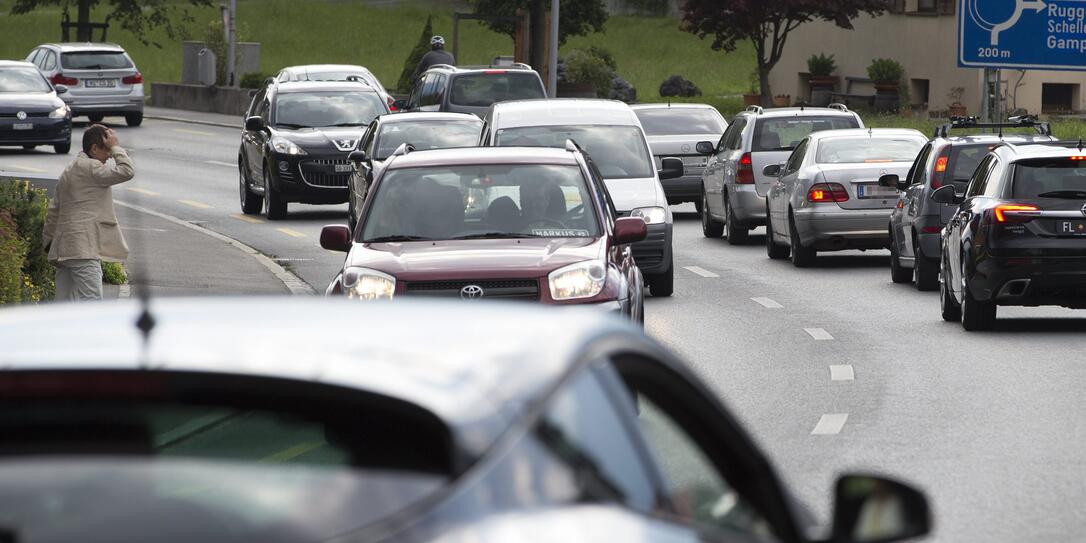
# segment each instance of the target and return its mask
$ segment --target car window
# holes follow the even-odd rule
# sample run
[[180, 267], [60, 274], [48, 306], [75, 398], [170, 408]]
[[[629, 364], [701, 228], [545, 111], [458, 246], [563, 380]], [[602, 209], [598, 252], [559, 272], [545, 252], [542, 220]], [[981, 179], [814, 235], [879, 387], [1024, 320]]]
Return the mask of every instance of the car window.
[[437, 95], [438, 74], [428, 74], [425, 78], [422, 88], [419, 106], [429, 106], [438, 104]]
[[94, 69], [96, 70], [133, 68], [132, 64], [123, 52], [109, 51], [80, 51], [78, 52], [69, 52], [61, 54], [61, 66], [65, 69]]
[[39, 48], [32, 50], [32, 52], [27, 56], [25, 60], [39, 66], [36, 59], [41, 54], [43, 50]]
[[450, 85], [450, 103], [458, 106], [488, 107], [496, 102], [525, 99], [546, 98], [538, 76], [533, 72], [509, 72], [502, 70], [488, 70], [483, 72], [462, 74], [453, 78]]
[[8, 67], [6, 68], [0, 68], [0, 93], [43, 92], [49, 92], [53, 89], [37, 68], [29, 67]]
[[752, 146], [752, 152], [771, 151], [790, 151], [809, 134], [820, 131], [854, 128], [860, 127], [857, 121], [853, 116], [797, 116], [777, 118], [760, 118], [755, 125]]
[[264, 86], [254, 95], [248, 110], [247, 116], [252, 116], [259, 115], [259, 110], [264, 100], [267, 93], [267, 86]]
[[966, 197], [972, 197], [980, 195], [984, 193], [985, 187], [994, 158], [990, 155], [985, 157], [975, 171], [969, 183]]
[[1083, 193], [1086, 193], [1086, 162], [1064, 158], [1047, 158], [1020, 161], [1014, 164], [1014, 170], [1011, 194], [1013, 198], [1058, 198], [1084, 200]]
[[655, 503], [655, 490], [628, 429], [606, 390], [592, 371], [581, 371], [551, 402], [535, 431], [541, 442], [573, 468], [578, 474], [585, 491], [595, 499], [620, 502], [640, 511], [651, 511]]
[[906, 178], [906, 183], [909, 185], [920, 184], [924, 182], [924, 177], [927, 170], [926, 164], [933, 148], [932, 144], [927, 144], [921, 151], [914, 162]]
[[259, 116], [267, 122], [271, 122], [270, 121], [269, 117], [271, 109], [271, 96], [270, 92], [265, 94], [263, 99], [260, 103], [259, 108], [257, 114]]
[[723, 134], [728, 126], [714, 109], [702, 108], [651, 108], [634, 110], [647, 136], [668, 135], [699, 134]]
[[823, 138], [819, 141], [816, 161], [820, 164], [847, 164], [870, 163], [903, 162], [914, 162], [920, 149], [924, 146], [926, 139], [921, 137], [897, 136], [859, 136], [857, 137], [833, 137]]
[[724, 149], [731, 150], [737, 150], [741, 148], [743, 141], [743, 133], [748, 123], [748, 119], [740, 117], [736, 119], [728, 129], [725, 135], [725, 140], [723, 143]]
[[441, 121], [427, 120], [412, 122], [389, 122], [382, 125], [376, 137], [375, 152], [371, 158], [375, 160], [385, 160], [402, 144], [409, 143], [417, 150], [439, 149], [476, 146], [481, 123], [472, 120], [460, 121]]
[[44, 60], [42, 66], [42, 71], [53, 71], [56, 67], [56, 55], [53, 51], [48, 51], [44, 57]]
[[604, 211], [610, 224], [614, 224], [618, 217], [616, 208], [606, 187], [605, 181], [594, 161], [586, 155], [585, 160], [590, 172], [593, 177], [593, 185], [601, 202], [604, 202]]
[[642, 131], [637, 126], [625, 125], [561, 125], [557, 126], [539, 126], [508, 128], [497, 131], [496, 146], [519, 146], [565, 148], [566, 140], [574, 140], [594, 160], [606, 179], [648, 178], [655, 176], [655, 168]]
[[439, 105], [443, 104], [445, 93], [447, 76], [443, 74], [438, 74], [435, 84], [434, 91], [434, 104]]
[[786, 164], [784, 173], [793, 173], [799, 170], [803, 162], [808, 147], [810, 143], [810, 139], [806, 139], [797, 146], [790, 156]]

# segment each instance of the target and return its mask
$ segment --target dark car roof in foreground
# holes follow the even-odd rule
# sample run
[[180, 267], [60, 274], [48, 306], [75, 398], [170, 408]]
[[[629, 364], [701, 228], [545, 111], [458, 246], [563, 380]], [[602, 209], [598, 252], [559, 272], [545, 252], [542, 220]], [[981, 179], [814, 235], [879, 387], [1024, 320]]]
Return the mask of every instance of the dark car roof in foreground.
[[564, 149], [537, 147], [475, 147], [465, 148], [430, 150], [413, 152], [397, 157], [387, 168], [392, 169], [452, 165], [487, 164], [543, 164], [578, 165], [575, 154]]
[[451, 428], [461, 447], [472, 454], [482, 454], [523, 409], [548, 391], [581, 360], [593, 355], [606, 338], [619, 338], [623, 345], [655, 345], [629, 324], [588, 310], [494, 303], [477, 304], [401, 301], [391, 304], [317, 298], [253, 298], [157, 299], [150, 302], [156, 325], [151, 334], [146, 360], [141, 361], [141, 337], [135, 325], [141, 309], [137, 301], [47, 305], [0, 310], [0, 368], [7, 370], [152, 370], [191, 371], [291, 379], [359, 389], [408, 401], [434, 413]]

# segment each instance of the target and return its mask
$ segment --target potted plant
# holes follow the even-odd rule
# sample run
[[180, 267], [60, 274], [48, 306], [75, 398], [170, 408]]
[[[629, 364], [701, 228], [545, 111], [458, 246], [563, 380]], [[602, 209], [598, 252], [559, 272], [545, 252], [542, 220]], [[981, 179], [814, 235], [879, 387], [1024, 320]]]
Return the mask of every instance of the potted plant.
[[773, 103], [774, 107], [788, 107], [791, 102], [791, 95], [779, 94], [774, 96]]
[[747, 106], [761, 105], [760, 78], [758, 71], [756, 70], [750, 73], [749, 78], [749, 93], [743, 95], [744, 105]]
[[961, 102], [962, 97], [964, 96], [965, 88], [960, 86], [958, 87], [952, 87], [949, 91], [947, 95], [949, 101], [948, 108], [948, 116], [955, 117], [963, 117], [967, 115], [967, 108]]
[[873, 81], [877, 92], [887, 94], [897, 94], [904, 71], [901, 64], [891, 59], [880, 58], [873, 60], [867, 69], [869, 78]]
[[807, 61], [809, 77], [808, 81], [810, 90], [809, 94], [811, 106], [827, 106], [832, 100], [832, 94], [837, 86], [838, 78], [832, 75], [837, 68], [833, 55], [827, 55], [821, 53], [817, 55], [812, 55]]

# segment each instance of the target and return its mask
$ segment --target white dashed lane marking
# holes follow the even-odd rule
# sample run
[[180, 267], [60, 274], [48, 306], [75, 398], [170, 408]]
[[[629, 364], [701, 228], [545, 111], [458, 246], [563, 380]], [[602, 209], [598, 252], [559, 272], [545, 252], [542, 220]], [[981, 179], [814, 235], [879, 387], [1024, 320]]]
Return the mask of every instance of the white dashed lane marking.
[[815, 340], [821, 341], [832, 340], [835, 338], [824, 329], [820, 328], [804, 328], [805, 332], [811, 336]]
[[810, 435], [835, 435], [840, 433], [848, 418], [848, 413], [841, 414], [826, 414], [822, 415], [815, 427], [812, 431]]
[[187, 129], [176, 128], [172, 130], [175, 132], [193, 135], [203, 136], [207, 137], [211, 137], [215, 135], [215, 134], [209, 132]]
[[854, 369], [852, 365], [831, 365], [829, 367], [832, 381], [853, 381], [855, 377]]
[[136, 187], [127, 187], [126, 189], [129, 191], [138, 193], [143, 195], [156, 196], [160, 193], [153, 191]]
[[766, 308], [773, 309], [780, 309], [784, 307], [781, 304], [767, 297], [755, 297], [750, 299]]
[[277, 231], [291, 237], [298, 238], [302, 238], [306, 237], [306, 234], [300, 232], [292, 229], [283, 227], [284, 228], [276, 228]]
[[696, 266], [688, 266], [683, 268], [702, 277], [709, 278], [715, 278], [719, 277], [719, 275], [703, 268]]

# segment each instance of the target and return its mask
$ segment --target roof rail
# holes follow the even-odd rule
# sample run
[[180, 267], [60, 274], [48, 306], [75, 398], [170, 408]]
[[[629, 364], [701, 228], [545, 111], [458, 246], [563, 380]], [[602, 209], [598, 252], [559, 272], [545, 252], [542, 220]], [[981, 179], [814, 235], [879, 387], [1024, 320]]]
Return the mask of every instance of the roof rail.
[[415, 147], [409, 143], [404, 142], [393, 152], [392, 156], [402, 156], [406, 155], [411, 152], [415, 151]]
[[532, 70], [533, 68], [528, 64], [520, 62], [514, 62], [512, 63], [474, 65], [461, 65], [457, 68], [464, 69], [515, 69]]
[[972, 129], [998, 129], [998, 134], [1002, 138], [1004, 128], [1034, 128], [1038, 135], [1052, 137], [1051, 123], [1040, 122], [1035, 115], [1021, 115], [1009, 118], [1007, 122], [993, 123], [980, 123], [977, 116], [954, 116], [949, 118], [950, 122], [936, 128], [934, 138], [947, 138], [951, 130]]
[[750, 112], [756, 113], [757, 114], [761, 114], [764, 112], [764, 108], [761, 106], [753, 105], [746, 107], [745, 111]]
[[827, 106], [827, 108], [832, 109], [838, 110], [844, 112], [851, 112], [846, 105], [842, 103], [832, 103]]

